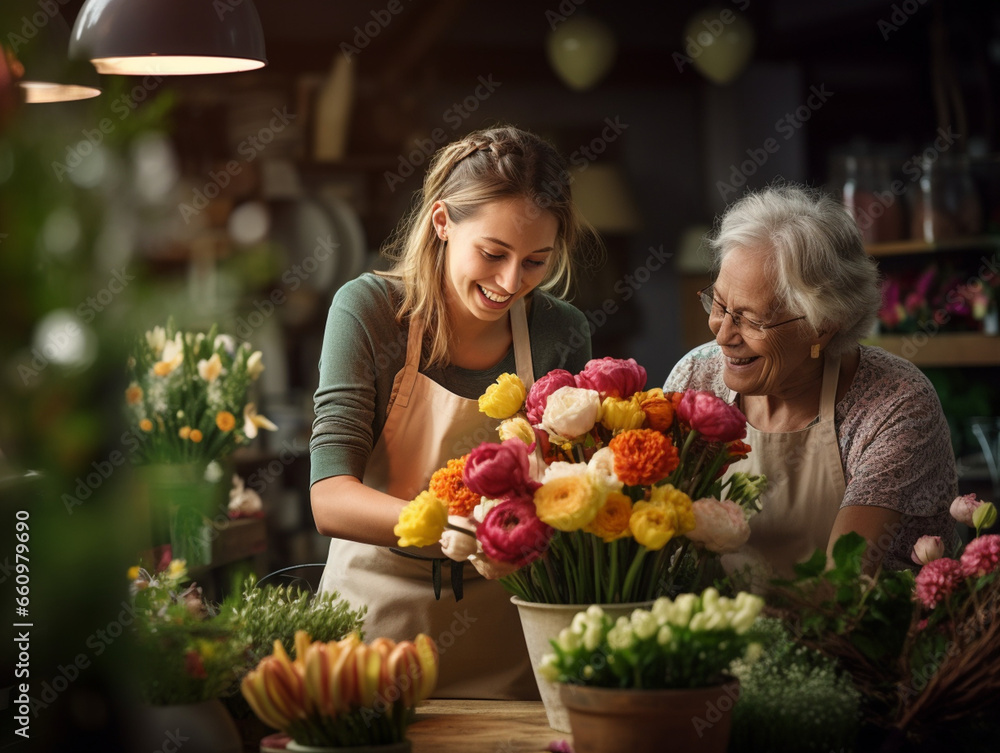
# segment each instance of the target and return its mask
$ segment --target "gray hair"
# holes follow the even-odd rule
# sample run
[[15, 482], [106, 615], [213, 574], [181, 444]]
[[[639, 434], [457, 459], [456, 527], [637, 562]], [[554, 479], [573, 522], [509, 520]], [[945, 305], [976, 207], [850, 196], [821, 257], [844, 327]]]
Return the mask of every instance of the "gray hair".
[[726, 209], [710, 242], [717, 270], [728, 253], [737, 248], [761, 251], [766, 255], [779, 303], [790, 312], [801, 315], [817, 331], [833, 328], [838, 330], [826, 349], [833, 355], [847, 353], [872, 330], [881, 302], [877, 263], [866, 253], [861, 235], [853, 218], [838, 201], [818, 191], [794, 184], [784, 184], [749, 193]]

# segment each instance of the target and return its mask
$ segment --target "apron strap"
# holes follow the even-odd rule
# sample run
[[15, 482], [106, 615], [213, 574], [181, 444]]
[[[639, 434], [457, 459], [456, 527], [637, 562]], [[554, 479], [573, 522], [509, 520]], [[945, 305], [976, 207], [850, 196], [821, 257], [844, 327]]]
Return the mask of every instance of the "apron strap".
[[510, 318], [515, 360], [515, 369], [526, 389], [530, 389], [534, 382], [529, 333], [527, 321], [525, 301], [522, 297], [513, 306], [510, 313]]
[[840, 355], [832, 357], [826, 355], [822, 382], [820, 404], [820, 421], [829, 421], [834, 418], [836, 397], [841, 359]]
[[398, 389], [391, 403], [406, 407], [418, 374], [422, 352], [423, 328], [423, 321], [416, 317], [410, 317], [404, 368], [400, 381]]

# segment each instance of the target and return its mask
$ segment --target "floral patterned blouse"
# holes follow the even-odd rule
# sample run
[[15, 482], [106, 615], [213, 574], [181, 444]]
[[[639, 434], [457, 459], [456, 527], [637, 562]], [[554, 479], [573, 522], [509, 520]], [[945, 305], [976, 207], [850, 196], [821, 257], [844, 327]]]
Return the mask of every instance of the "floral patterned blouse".
[[[949, 513], [950, 504], [957, 495], [957, 472], [950, 434], [937, 394], [927, 377], [913, 364], [878, 347], [860, 346], [860, 364], [849, 390], [836, 405], [835, 422], [846, 489], [841, 507], [852, 505], [874, 505], [901, 512], [902, 518], [882, 564], [891, 569], [916, 568], [909, 555], [916, 540], [923, 535], [940, 535], [949, 549], [957, 542], [954, 522]], [[664, 386], [665, 391], [692, 389], [709, 390], [728, 401], [730, 392], [723, 381], [723, 355], [714, 341], [692, 350], [674, 367]]]

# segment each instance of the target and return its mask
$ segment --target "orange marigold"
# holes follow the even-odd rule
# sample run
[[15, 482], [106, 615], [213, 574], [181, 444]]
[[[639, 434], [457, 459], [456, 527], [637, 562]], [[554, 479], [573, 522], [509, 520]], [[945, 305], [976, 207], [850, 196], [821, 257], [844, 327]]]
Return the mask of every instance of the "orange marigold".
[[220, 411], [216, 414], [215, 422], [220, 431], [227, 432], [235, 428], [236, 422], [235, 416], [230, 411]]
[[630, 535], [630, 520], [632, 512], [632, 502], [628, 496], [619, 492], [609, 492], [605, 502], [598, 512], [596, 516], [583, 530], [600, 537], [603, 541], [608, 542]]
[[614, 455], [614, 470], [619, 479], [626, 485], [650, 485], [662, 479], [677, 468], [679, 462], [678, 451], [669, 438], [660, 432], [652, 429], [639, 429], [620, 433], [610, 441], [609, 445]]
[[153, 428], [153, 423], [148, 418], [144, 418], [139, 422], [139, 426], [142, 431], [147, 432], [152, 432]]
[[125, 393], [126, 403], [129, 405], [136, 405], [142, 401], [144, 394], [142, 388], [136, 384], [132, 384], [126, 389]]
[[200, 443], [203, 439], [203, 433], [198, 429], [192, 429], [189, 435], [189, 439], [194, 443]]
[[429, 483], [429, 491], [438, 498], [447, 503], [449, 514], [467, 517], [472, 514], [473, 509], [480, 503], [481, 497], [470, 490], [464, 483], [462, 479], [465, 465], [468, 454], [459, 458], [449, 460], [446, 466], [433, 473]]
[[662, 432], [669, 430], [673, 422], [674, 414], [674, 406], [671, 401], [662, 396], [658, 397], [655, 396], [647, 398], [640, 403], [640, 407], [646, 415], [645, 427]]

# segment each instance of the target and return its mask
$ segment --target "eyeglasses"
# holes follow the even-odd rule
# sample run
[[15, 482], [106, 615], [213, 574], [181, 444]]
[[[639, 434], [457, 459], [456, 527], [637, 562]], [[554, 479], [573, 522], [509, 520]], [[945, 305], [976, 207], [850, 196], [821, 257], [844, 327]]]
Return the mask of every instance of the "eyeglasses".
[[714, 286], [711, 285], [697, 292], [703, 307], [708, 314], [710, 322], [714, 320], [720, 322], [728, 314], [736, 328], [743, 337], [754, 340], [761, 340], [765, 338], [769, 330], [795, 321], [806, 319], [804, 315], [774, 324], [766, 324], [755, 321], [727, 309], [714, 299], [712, 292]]

